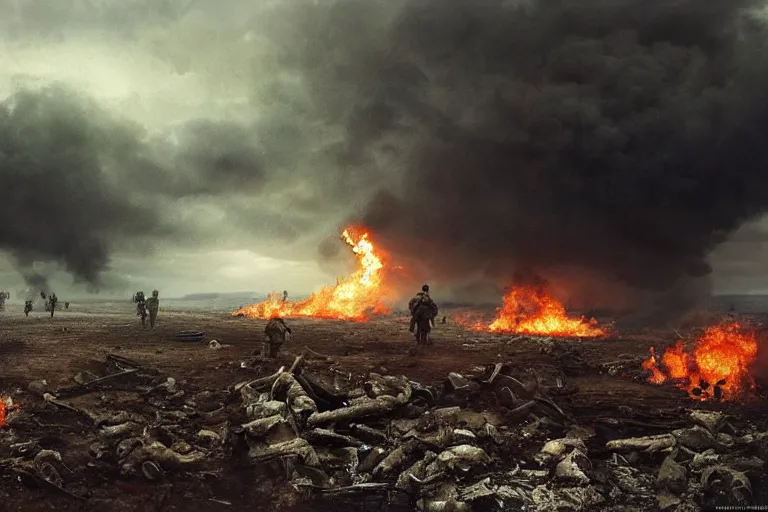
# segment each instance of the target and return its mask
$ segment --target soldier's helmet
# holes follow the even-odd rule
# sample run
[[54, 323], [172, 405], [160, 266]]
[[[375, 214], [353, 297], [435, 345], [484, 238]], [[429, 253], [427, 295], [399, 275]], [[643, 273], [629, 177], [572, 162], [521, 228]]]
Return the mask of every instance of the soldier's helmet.
[[422, 291], [425, 292], [429, 292], [429, 286], [428, 284], [424, 284], [422, 287]]
[[152, 295], [154, 297], [158, 297], [159, 295], [159, 291], [157, 290], [153, 290]]

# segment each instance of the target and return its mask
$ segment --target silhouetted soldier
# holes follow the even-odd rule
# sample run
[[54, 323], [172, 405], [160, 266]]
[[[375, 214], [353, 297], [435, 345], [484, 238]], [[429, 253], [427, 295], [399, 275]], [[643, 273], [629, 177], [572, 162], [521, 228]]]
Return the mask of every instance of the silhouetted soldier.
[[69, 308], [70, 303], [69, 302], [65, 302], [64, 307], [65, 305], [65, 310], [68, 310]]
[[283, 292], [283, 297], [282, 302], [285, 303], [287, 301], [288, 293], [285, 289]]
[[412, 316], [409, 328], [409, 331], [414, 333], [418, 341], [420, 334], [428, 335], [434, 325], [436, 317], [439, 311], [438, 307], [429, 294], [429, 287], [426, 283], [421, 290], [409, 303], [409, 309]]
[[146, 299], [143, 291], [140, 291], [135, 294], [133, 299], [136, 304], [136, 313], [140, 318], [141, 323], [142, 327], [146, 328], [147, 306]]
[[429, 295], [429, 285], [424, 284], [421, 291], [417, 293], [415, 297], [410, 300], [408, 305], [409, 311], [412, 315], [409, 327], [409, 332], [414, 332], [416, 325], [416, 313], [419, 307], [423, 304], [428, 304], [433, 301]]
[[154, 290], [151, 297], [146, 301], [147, 305], [147, 308], [149, 312], [150, 326], [151, 329], [154, 329], [159, 309], [159, 290]]
[[268, 339], [262, 352], [262, 355], [268, 357], [273, 358], [277, 357], [279, 350], [286, 339], [288, 334], [292, 332], [282, 318], [275, 317], [269, 320], [264, 331]]
[[29, 314], [33, 309], [33, 301], [31, 300], [27, 300], [25, 301], [24, 312], [25, 316], [28, 316]]
[[0, 311], [5, 311], [6, 307], [6, 300], [10, 299], [10, 294], [11, 293], [7, 292], [0, 291]]
[[50, 317], [53, 318], [58, 301], [58, 299], [55, 293], [53, 293], [48, 298], [50, 310]]

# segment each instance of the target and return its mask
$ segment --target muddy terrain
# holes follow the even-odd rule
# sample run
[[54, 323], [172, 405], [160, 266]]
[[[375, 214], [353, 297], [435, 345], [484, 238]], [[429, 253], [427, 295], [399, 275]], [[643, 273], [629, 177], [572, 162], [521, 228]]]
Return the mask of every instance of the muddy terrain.
[[[651, 345], [663, 348], [682, 337], [690, 342], [697, 330], [637, 330], [595, 340], [556, 339], [468, 332], [449, 318], [435, 327], [432, 345], [419, 355], [409, 355], [412, 342], [404, 316], [359, 323], [308, 319], [288, 319], [294, 333], [276, 361], [259, 358], [265, 322], [228, 315], [162, 311], [156, 330], [143, 330], [128, 304], [119, 312], [74, 306], [51, 319], [43, 313], [22, 314], [6, 310], [0, 317], [0, 393], [8, 402], [5, 426], [0, 428], [0, 510], [331, 510], [375, 510], [597, 510], [632, 504], [636, 510], [692, 510], [707, 503], [766, 504], [765, 485], [760, 479], [768, 453], [766, 401], [758, 395], [745, 403], [697, 402], [675, 387], [649, 385], [640, 366]], [[178, 331], [202, 331], [203, 341], [177, 341]], [[338, 416], [357, 406], [369, 409], [365, 414]]]

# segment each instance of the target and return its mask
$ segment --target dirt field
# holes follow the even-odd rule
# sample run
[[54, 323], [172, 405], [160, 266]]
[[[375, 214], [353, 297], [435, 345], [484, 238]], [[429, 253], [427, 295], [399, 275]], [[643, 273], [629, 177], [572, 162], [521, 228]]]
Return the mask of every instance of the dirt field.
[[[412, 344], [405, 318], [390, 318], [361, 324], [303, 319], [287, 320], [295, 332], [277, 362], [253, 362], [260, 348], [265, 322], [226, 315], [162, 311], [155, 331], [143, 331], [128, 305], [117, 313], [74, 306], [72, 311], [58, 313], [53, 320], [40, 311], [27, 316], [11, 311], [0, 313], [0, 396], [12, 396], [24, 411], [34, 410], [36, 417], [0, 430], [0, 444], [22, 443], [35, 437], [42, 448], [59, 449], [76, 443], [80, 430], [89, 428], [86, 422], [76, 423], [71, 412], [41, 407], [42, 400], [28, 392], [29, 382], [46, 379], [49, 389], [71, 386], [79, 371], [103, 376], [108, 354], [140, 362], [192, 390], [226, 391], [236, 383], [269, 374], [282, 365], [288, 366], [306, 348], [329, 357], [338, 371], [357, 375], [372, 372], [404, 376], [422, 384], [439, 386], [450, 372], [460, 373], [505, 360], [522, 369], [554, 368], [564, 374], [577, 391], [556, 402], [582, 424], [608, 417], [621, 417], [628, 408], [671, 418], [694, 403], [680, 390], [647, 384], [642, 379], [638, 363], [647, 356], [649, 345], [664, 346], [677, 338], [673, 332], [625, 332], [622, 336], [596, 340], [564, 340], [552, 344], [506, 336], [471, 333], [450, 322], [436, 325], [433, 345], [417, 357], [407, 354]], [[0, 510], [260, 510], [252, 504], [270, 494], [263, 477], [235, 465], [212, 470], [207, 478], [171, 475], [161, 484], [152, 484], [137, 478], [132, 480], [96, 471], [86, 472], [79, 483], [91, 498], [84, 502], [46, 489], [34, 490], [7, 471], [0, 483]], [[706, 403], [701, 407], [721, 410], [756, 421], [765, 421], [766, 403], [760, 398], [746, 405]], [[105, 407], [103, 396], [97, 392], [72, 400], [84, 408]], [[204, 342], [174, 342], [174, 335], [181, 330], [203, 331]], [[489, 409], [499, 409], [496, 396], [476, 405]], [[125, 390], [123, 410], [138, 400]], [[225, 346], [219, 350], [209, 350], [207, 342], [215, 339]], [[315, 360], [309, 367], [327, 367], [331, 363]], [[608, 374], [606, 363], [620, 368]], [[69, 460], [68, 465], [83, 464], [87, 461]]]

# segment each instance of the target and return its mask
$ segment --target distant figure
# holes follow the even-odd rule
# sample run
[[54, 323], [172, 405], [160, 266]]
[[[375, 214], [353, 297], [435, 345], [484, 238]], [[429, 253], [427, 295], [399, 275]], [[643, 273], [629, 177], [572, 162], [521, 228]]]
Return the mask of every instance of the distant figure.
[[283, 297], [282, 302], [285, 303], [287, 301], [288, 293], [285, 289], [283, 292]]
[[146, 328], [147, 309], [147, 305], [145, 296], [143, 291], [137, 291], [133, 298], [134, 303], [136, 303], [136, 313], [140, 318], [141, 324], [143, 328]]
[[5, 311], [6, 307], [6, 300], [10, 299], [10, 293], [6, 291], [0, 291], [0, 311]]
[[429, 287], [426, 283], [421, 290], [409, 303], [408, 307], [412, 316], [410, 322], [409, 331], [415, 334], [417, 340], [424, 335], [428, 335], [434, 325], [434, 320], [438, 314], [439, 310], [436, 304], [431, 298], [429, 294]]
[[68, 310], [69, 308], [70, 303], [69, 302], [65, 302], [64, 307], [65, 305], [65, 310]]
[[25, 316], [28, 316], [29, 314], [33, 309], [33, 301], [31, 300], [27, 300], [25, 301], [24, 312]]
[[49, 305], [50, 311], [50, 317], [53, 318], [58, 301], [58, 299], [55, 293], [52, 293], [48, 298]]
[[155, 327], [157, 316], [159, 309], [159, 290], [154, 290], [151, 297], [146, 301], [148, 312], [149, 310], [150, 328], [152, 329], [156, 328]]
[[285, 343], [287, 337], [292, 331], [286, 324], [282, 318], [276, 317], [269, 320], [264, 331], [268, 339], [262, 351], [263, 356], [272, 358], [276, 358], [283, 343]]

